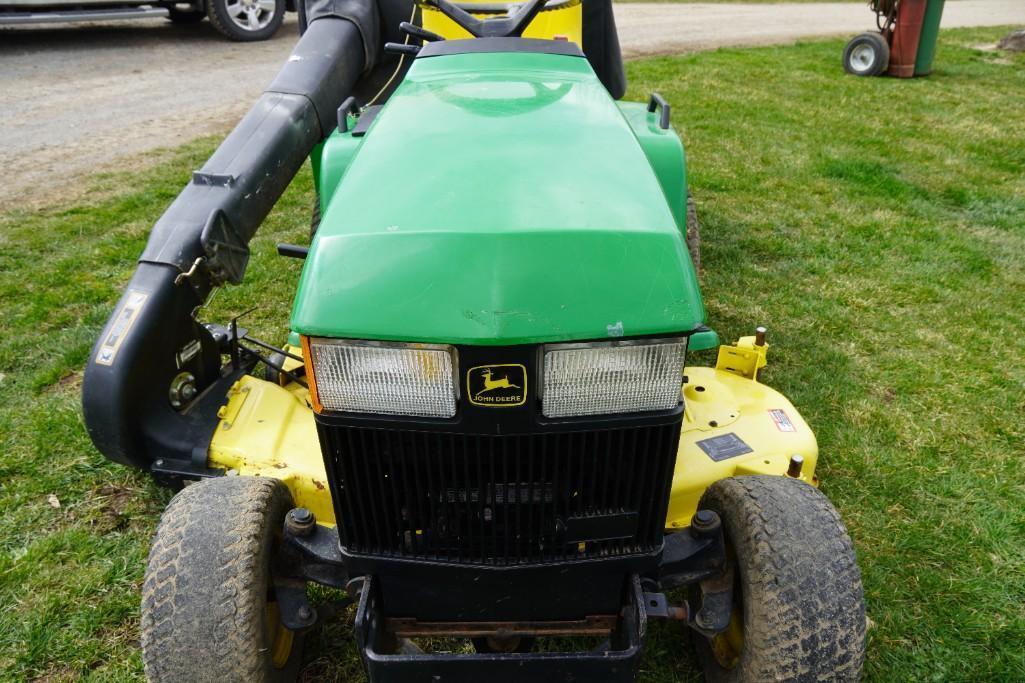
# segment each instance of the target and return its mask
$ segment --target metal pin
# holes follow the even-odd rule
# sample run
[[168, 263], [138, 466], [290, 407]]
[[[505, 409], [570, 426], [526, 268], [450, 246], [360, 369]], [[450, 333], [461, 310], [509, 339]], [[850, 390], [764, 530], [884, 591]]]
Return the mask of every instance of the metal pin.
[[801, 476], [804, 460], [801, 455], [796, 454], [791, 457], [787, 472], [787, 476], [794, 478], [798, 478]]
[[767, 330], [764, 326], [760, 326], [756, 328], [756, 332], [755, 345], [760, 347], [765, 345], [765, 339]]

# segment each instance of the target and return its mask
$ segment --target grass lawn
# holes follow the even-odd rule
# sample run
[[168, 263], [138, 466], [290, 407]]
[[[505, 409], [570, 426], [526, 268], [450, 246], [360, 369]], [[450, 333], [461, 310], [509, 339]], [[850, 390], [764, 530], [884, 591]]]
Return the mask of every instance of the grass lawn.
[[[704, 290], [711, 324], [728, 340], [766, 323], [774, 346], [764, 380], [788, 394], [817, 431], [822, 453], [818, 475], [847, 522], [859, 554], [871, 622], [866, 672], [868, 680], [1025, 680], [1025, 265], [1025, 57], [979, 51], [972, 46], [995, 42], [1007, 29], [945, 31], [932, 78], [918, 80], [860, 79], [843, 75], [839, 65], [842, 41], [815, 42], [789, 47], [723, 51], [629, 63], [632, 99], [658, 89], [673, 105], [674, 120], [687, 144], [704, 237]], [[78, 401], [81, 368], [145, 242], [147, 230], [217, 143], [209, 139], [161, 155], [148, 171], [94, 177], [88, 202], [0, 216], [0, 518], [0, 679], [136, 680], [142, 677], [137, 640], [138, 593], [150, 536], [170, 494], [153, 486], [145, 475], [105, 462], [85, 436]], [[247, 285], [219, 293], [209, 314], [213, 320], [261, 303], [250, 325], [260, 337], [281, 339], [300, 264], [274, 255], [275, 241], [301, 241], [307, 230], [312, 187], [307, 173], [296, 180], [255, 241]], [[682, 627], [657, 625], [651, 638], [641, 680], [660, 683], [698, 678]], [[312, 637], [306, 679], [362, 680], [347, 626], [339, 623]]]

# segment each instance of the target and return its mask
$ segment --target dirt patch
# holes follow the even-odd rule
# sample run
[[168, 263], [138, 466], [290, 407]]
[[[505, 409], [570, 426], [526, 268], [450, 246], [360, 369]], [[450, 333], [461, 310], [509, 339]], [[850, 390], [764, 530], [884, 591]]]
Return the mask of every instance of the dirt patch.
[[77, 391], [81, 389], [83, 374], [81, 371], [74, 371], [58, 379], [56, 386], [59, 390], [66, 390]]
[[139, 490], [133, 487], [115, 483], [108, 483], [102, 485], [90, 495], [90, 520], [94, 528], [101, 533], [108, 533], [127, 529], [131, 524], [133, 516], [131, 513], [133, 505], [141, 494]]

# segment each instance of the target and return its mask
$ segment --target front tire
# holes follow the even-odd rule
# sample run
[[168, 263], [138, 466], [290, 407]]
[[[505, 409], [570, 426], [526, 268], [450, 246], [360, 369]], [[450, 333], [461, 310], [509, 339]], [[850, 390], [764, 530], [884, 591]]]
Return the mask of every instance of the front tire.
[[242, 42], [260, 41], [268, 39], [276, 33], [283, 21], [286, 9], [286, 0], [208, 0], [207, 13], [211, 23], [221, 33], [232, 40]]
[[702, 498], [698, 509], [711, 509], [720, 515], [727, 541], [729, 561], [734, 563], [735, 575], [733, 620], [726, 632], [712, 638], [695, 635], [698, 654], [710, 682], [812, 681], [859, 681], [864, 656], [866, 623], [861, 580], [851, 541], [836, 510], [821, 492], [799, 480], [775, 476], [746, 476], [722, 480], [710, 486]]
[[271, 557], [286, 514], [293, 504], [286, 486], [276, 479], [238, 476], [204, 480], [186, 487], [172, 499], [161, 519], [150, 554], [142, 592], [141, 627], [142, 654], [147, 680], [155, 682], [206, 681], [244, 682], [273, 680], [282, 676], [297, 655], [292, 633], [280, 624], [270, 576]]

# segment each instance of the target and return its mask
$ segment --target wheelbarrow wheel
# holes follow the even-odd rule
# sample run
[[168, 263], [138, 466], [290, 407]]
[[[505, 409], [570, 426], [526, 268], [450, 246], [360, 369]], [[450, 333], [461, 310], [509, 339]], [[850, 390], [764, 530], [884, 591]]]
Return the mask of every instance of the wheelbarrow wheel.
[[798, 680], [821, 681], [859, 681], [864, 655], [866, 623], [861, 580], [850, 538], [834, 506], [816, 489], [800, 480], [775, 476], [747, 476], [721, 480], [707, 489], [698, 507], [715, 511], [721, 517], [728, 548], [728, 560], [734, 567], [733, 615], [726, 631], [711, 638], [695, 634], [696, 647], [708, 681], [719, 682]]
[[292, 507], [291, 495], [282, 482], [269, 478], [233, 476], [204, 480], [186, 487], [172, 499], [161, 519], [149, 557], [142, 593], [141, 646], [147, 680], [156, 682], [205, 681], [248, 682], [294, 678], [300, 649], [294, 641], [294, 633], [281, 625], [270, 575], [271, 559], [287, 511]]
[[875, 32], [867, 32], [854, 37], [847, 45], [843, 53], [843, 65], [846, 72], [858, 76], [877, 76], [887, 71], [890, 55], [890, 51], [888, 43], [882, 34]]

